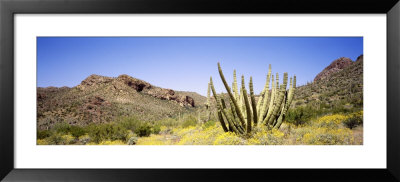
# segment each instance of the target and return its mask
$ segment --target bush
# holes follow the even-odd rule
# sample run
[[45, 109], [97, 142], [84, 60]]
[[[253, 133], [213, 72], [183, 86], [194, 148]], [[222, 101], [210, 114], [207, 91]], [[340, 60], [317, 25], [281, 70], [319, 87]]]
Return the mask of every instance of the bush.
[[346, 115], [338, 114], [335, 114], [331, 115], [326, 115], [322, 117], [319, 118], [313, 122], [313, 125], [317, 127], [333, 128], [337, 128], [341, 127], [343, 122], [348, 118]]
[[343, 123], [346, 127], [352, 129], [359, 125], [361, 125], [363, 122], [363, 111], [359, 111], [361, 112], [354, 113], [349, 115], [349, 116]]
[[216, 122], [212, 120], [208, 121], [203, 124], [203, 128], [205, 128], [203, 129], [215, 126]]
[[302, 125], [304, 124], [312, 118], [315, 114], [313, 113], [313, 109], [310, 107], [300, 107], [293, 109], [289, 109], [286, 119], [287, 122], [292, 123], [296, 125]]
[[51, 134], [51, 131], [47, 130], [37, 130], [37, 139], [43, 139], [51, 136], [52, 132]]
[[140, 137], [145, 137], [150, 136], [150, 135], [152, 132], [152, 127], [150, 125], [146, 124], [142, 125], [135, 129], [135, 133]]
[[354, 138], [351, 131], [347, 128], [334, 129], [322, 128], [313, 128], [311, 133], [307, 133], [302, 137], [302, 141], [304, 144], [315, 145], [349, 145], [353, 143], [354, 139]]
[[79, 137], [78, 142], [79, 140], [80, 144], [86, 144], [90, 142], [91, 140], [90, 136], [86, 134], [84, 135]]
[[68, 123], [64, 122], [60, 122], [60, 123], [55, 124], [53, 130], [54, 130], [58, 133], [63, 134], [68, 134], [70, 131], [70, 125]]
[[129, 130], [133, 131], [140, 126], [144, 124], [144, 122], [139, 120], [135, 118], [130, 117], [128, 118], [123, 118], [119, 120], [119, 121], [115, 123], [122, 128], [126, 129], [124, 130]]
[[159, 134], [161, 130], [161, 125], [157, 124], [153, 126], [152, 129], [152, 133], [155, 134]]
[[58, 123], [54, 126], [53, 130], [58, 133], [61, 134], [65, 135], [70, 134], [75, 137], [77, 138], [85, 134], [86, 132], [86, 131], [83, 127], [72, 125], [69, 124], [65, 122], [60, 122], [62, 123]]
[[186, 118], [185, 119], [183, 123], [182, 122], [182, 127], [187, 128], [185, 127], [196, 126], [197, 124], [197, 119], [193, 116], [191, 115]]
[[115, 141], [113, 140], [118, 140], [127, 141], [126, 137], [129, 135], [128, 131], [119, 125], [113, 123], [110, 123], [106, 124], [92, 124], [87, 127], [87, 130], [88, 134], [93, 142], [99, 143], [104, 140], [110, 140]]
[[62, 136], [63, 135], [57, 134], [59, 133], [55, 133], [53, 134], [49, 137], [46, 139], [48, 144], [51, 145], [59, 145], [64, 143], [63, 140], [64, 140]]
[[133, 118], [125, 118], [117, 122], [117, 126], [121, 127], [122, 129], [127, 130], [133, 131], [139, 136], [148, 136], [152, 133], [157, 134], [161, 131], [160, 126], [161, 128], [161, 124], [158, 123], [154, 124], [150, 124], [147, 122], [141, 121], [137, 119]]
[[180, 122], [178, 120], [170, 118], [165, 118], [167, 119], [160, 120], [155, 122], [155, 123], [160, 125], [163, 126], [170, 127], [174, 128], [179, 126], [180, 124]]
[[65, 145], [77, 143], [76, 142], [75, 136], [74, 138], [72, 135], [64, 135], [60, 137], [62, 138], [61, 144], [60, 142], [59, 144]]
[[84, 128], [77, 126], [72, 126], [74, 125], [70, 126], [70, 130], [69, 133], [73, 136], [77, 138], [81, 136], [85, 135], [86, 131]]
[[247, 144], [250, 145], [281, 145], [285, 143], [284, 133], [279, 130], [275, 129], [269, 130], [266, 126], [262, 126], [260, 127], [255, 129], [253, 136], [250, 138], [248, 140]]
[[44, 139], [37, 139], [37, 143], [35, 144], [40, 145], [48, 145], [49, 143]]

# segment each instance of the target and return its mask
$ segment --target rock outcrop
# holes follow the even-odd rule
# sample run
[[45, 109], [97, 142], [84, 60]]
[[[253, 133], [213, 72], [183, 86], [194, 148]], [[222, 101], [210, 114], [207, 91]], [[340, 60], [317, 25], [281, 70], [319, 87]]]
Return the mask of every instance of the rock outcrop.
[[[323, 80], [327, 78], [334, 73], [338, 72], [344, 69], [353, 63], [353, 62], [350, 58], [342, 57], [340, 58], [335, 60], [321, 72], [314, 78], [314, 82], [316, 81]], [[361, 58], [362, 60], [362, 57]]]
[[110, 77], [102, 76], [94, 74], [91, 75], [81, 82], [81, 84], [76, 87], [83, 89], [88, 86], [95, 86], [104, 83], [108, 83], [112, 81], [113, 79]]
[[152, 85], [144, 81], [137, 79], [125, 74], [119, 76], [115, 79], [120, 82], [121, 82], [139, 92], [143, 91], [145, 89], [151, 89], [152, 87]]
[[357, 58], [355, 62], [357, 62], [361, 61], [362, 63], [363, 59], [363, 55], [361, 55], [358, 57]]
[[93, 74], [91, 75], [81, 82], [82, 83], [76, 87], [81, 90], [85, 90], [101, 86], [107, 84], [112, 84], [113, 88], [118, 91], [122, 92], [127, 86], [133, 89], [138, 92], [146, 94], [162, 100], [167, 100], [171, 101], [176, 102], [182, 106], [188, 106], [195, 107], [194, 99], [189, 96], [176, 94], [174, 90], [170, 89], [166, 89], [154, 86], [147, 82], [137, 79], [125, 74], [121, 75], [116, 78], [107, 77]]

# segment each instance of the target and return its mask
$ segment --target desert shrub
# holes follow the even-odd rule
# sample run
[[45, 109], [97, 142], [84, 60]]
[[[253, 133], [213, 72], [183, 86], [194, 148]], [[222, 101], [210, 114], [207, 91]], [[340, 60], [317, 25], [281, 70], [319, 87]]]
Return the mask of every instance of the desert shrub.
[[166, 119], [160, 120], [155, 122], [155, 124], [159, 124], [159, 125], [168, 127], [172, 128], [177, 127], [181, 124], [180, 123], [177, 119], [167, 118]]
[[281, 145], [285, 143], [284, 133], [279, 130], [275, 129], [270, 130], [266, 127], [265, 126], [262, 126], [257, 129], [258, 130], [253, 131], [255, 132], [252, 136], [252, 137], [247, 140], [247, 144], [250, 145]]
[[87, 130], [88, 134], [93, 142], [94, 142], [98, 143], [104, 140], [119, 140], [126, 141], [126, 137], [128, 136], [129, 132], [124, 128], [119, 125], [112, 123], [108, 123], [106, 124], [94, 124], [88, 125]]
[[150, 135], [152, 132], [152, 127], [148, 124], [145, 124], [141, 125], [134, 130], [136, 131], [134, 131], [138, 136], [142, 137], [146, 136], [144, 137], [150, 136]]
[[68, 134], [70, 131], [70, 125], [68, 123], [64, 122], [59, 122], [61, 123], [56, 123], [53, 128], [53, 130], [60, 134]]
[[197, 124], [197, 120], [194, 116], [190, 115], [189, 116], [185, 118], [184, 122], [182, 123], [182, 127], [186, 128], [187, 127], [192, 126], [196, 126]]
[[83, 135], [78, 138], [79, 143], [82, 144], [86, 144], [90, 142], [91, 140], [90, 136], [88, 134], [84, 134], [86, 135]]
[[127, 145], [135, 145], [137, 143], [138, 137], [130, 137], [127, 142]]
[[312, 132], [305, 134], [301, 140], [301, 142], [305, 144], [316, 145], [348, 145], [353, 143], [354, 139], [353, 135], [351, 130], [347, 128], [334, 129], [324, 128], [314, 128], [313, 127]]
[[51, 131], [47, 130], [37, 130], [37, 139], [43, 139], [51, 136], [52, 132], [51, 134]]
[[317, 127], [336, 128], [337, 128], [341, 127], [343, 122], [348, 118], [346, 115], [338, 114], [334, 114], [332, 115], [326, 115], [322, 117], [319, 118], [313, 122], [313, 126], [314, 125]]
[[202, 127], [205, 129], [206, 128], [212, 127], [215, 126], [216, 122], [212, 120], [208, 120], [210, 121], [205, 122]]
[[154, 134], [158, 134], [161, 130], [161, 122], [159, 121], [152, 122], [152, 123], [139, 120], [135, 118], [129, 117], [131, 118], [124, 118], [117, 122], [117, 125], [123, 129], [126, 130], [134, 131], [138, 136], [148, 136], [152, 133]]
[[161, 130], [161, 125], [160, 124], [157, 124], [153, 125], [151, 133], [155, 134], [159, 134]]
[[71, 125], [69, 129], [69, 133], [73, 136], [77, 138], [81, 136], [85, 135], [86, 131], [83, 127]]
[[60, 122], [62, 123], [58, 123], [54, 126], [53, 130], [58, 133], [61, 134], [65, 135], [70, 134], [75, 137], [78, 138], [80, 136], [84, 135], [86, 132], [85, 128], [79, 126], [71, 125], [65, 122]]
[[298, 107], [294, 109], [290, 109], [288, 112], [286, 119], [287, 122], [292, 123], [296, 125], [300, 125], [304, 124], [312, 118], [315, 114], [313, 114], [313, 109], [310, 107]]
[[47, 145], [50, 144], [46, 141], [48, 140], [43, 139], [37, 139], [37, 140], [36, 144], [39, 145]]
[[76, 143], [75, 137], [74, 137], [71, 135], [68, 134], [66, 135], [61, 136], [62, 140], [60, 144], [63, 145], [73, 144]]
[[346, 120], [343, 121], [343, 124], [348, 128], [352, 129], [357, 126], [362, 124], [363, 122], [363, 111], [358, 112], [354, 113], [353, 113], [348, 116]]
[[125, 129], [126, 130], [130, 130], [134, 131], [137, 128], [145, 123], [145, 122], [142, 121], [132, 117], [124, 117], [126, 118], [122, 118], [117, 121], [116, 124], [117, 125], [120, 127]]
[[343, 126], [351, 129], [363, 123], [363, 111], [358, 111], [360, 112], [354, 112], [350, 114], [332, 114], [321, 117], [314, 121], [313, 124], [318, 127], [337, 128], [343, 127]]
[[340, 104], [336, 104], [336, 106], [335, 104], [332, 110], [332, 113], [336, 114], [341, 113], [347, 113], [352, 112], [352, 109], [348, 108], [347, 109], [344, 105]]
[[64, 144], [63, 140], [64, 140], [61, 134], [55, 133], [53, 133], [50, 137], [46, 138], [47, 143], [50, 145], [59, 145]]

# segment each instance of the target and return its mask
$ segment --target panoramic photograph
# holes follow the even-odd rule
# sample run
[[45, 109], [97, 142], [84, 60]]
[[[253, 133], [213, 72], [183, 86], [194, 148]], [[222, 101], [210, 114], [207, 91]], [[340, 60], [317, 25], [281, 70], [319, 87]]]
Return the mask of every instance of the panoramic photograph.
[[37, 96], [36, 145], [42, 145], [363, 145], [363, 37], [37, 37]]

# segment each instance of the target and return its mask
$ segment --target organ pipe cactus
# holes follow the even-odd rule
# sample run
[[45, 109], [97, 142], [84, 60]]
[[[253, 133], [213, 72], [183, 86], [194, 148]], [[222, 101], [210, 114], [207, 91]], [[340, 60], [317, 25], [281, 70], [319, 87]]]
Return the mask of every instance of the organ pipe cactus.
[[211, 87], [210, 89], [210, 83], [208, 83], [207, 96], [207, 100], [205, 105], [207, 110], [208, 109], [209, 109], [211, 105], [210, 95], [210, 91]]
[[[239, 94], [237, 83], [236, 74], [236, 70], [234, 70], [234, 81], [232, 85], [232, 90], [228, 85], [219, 62], [218, 64], [218, 71], [229, 97], [230, 108], [227, 107], [224, 98], [218, 96], [215, 90], [212, 78], [210, 78], [209, 86], [211, 89], [216, 102], [218, 118], [222, 127], [225, 132], [231, 131], [243, 135], [251, 135], [252, 128], [262, 124], [268, 126], [269, 129], [274, 128], [279, 129], [284, 120], [293, 98], [296, 86], [296, 76], [290, 79], [289, 89], [287, 91], [288, 73], [283, 73], [283, 83], [279, 85], [279, 74], [276, 74], [275, 80], [271, 72], [271, 64], [269, 67], [265, 85], [256, 102], [253, 87], [253, 82], [252, 77], [250, 77], [249, 88], [250, 89], [249, 96], [245, 85], [244, 76], [241, 77], [241, 86]], [[272, 86], [270, 91], [270, 80]]]
[[205, 105], [206, 107], [207, 117], [207, 121], [209, 121], [211, 117], [211, 100], [210, 93], [211, 87], [210, 83], [208, 83], [207, 96], [207, 100]]

